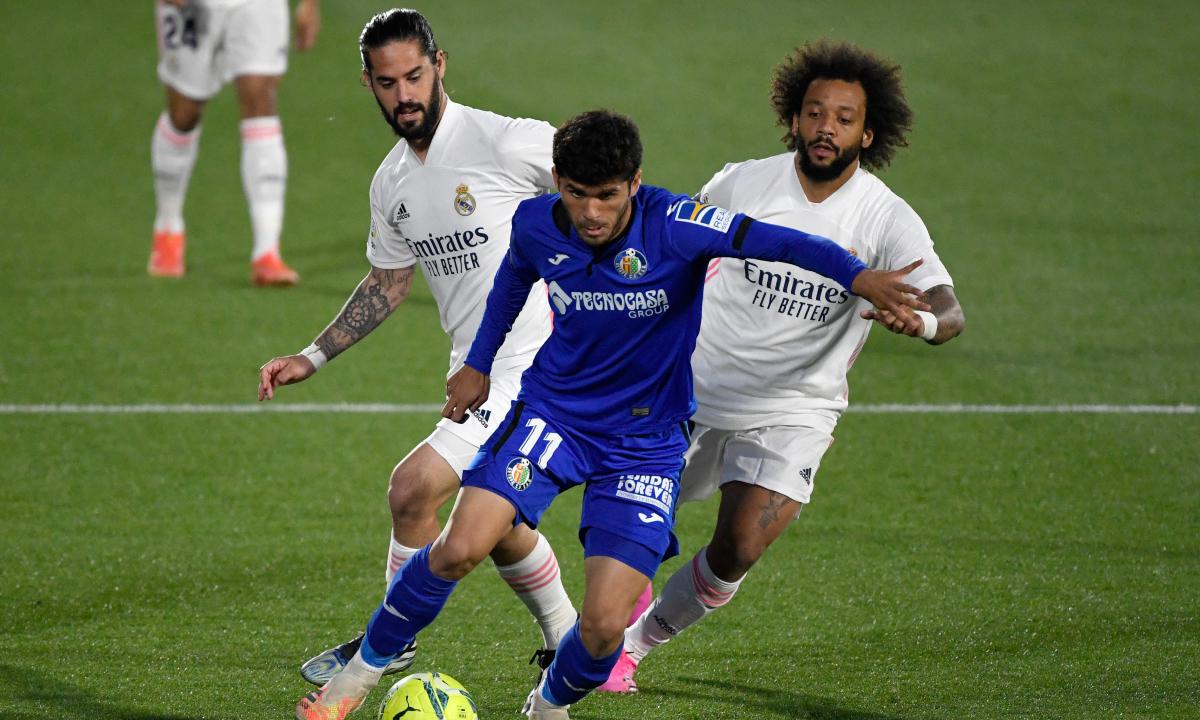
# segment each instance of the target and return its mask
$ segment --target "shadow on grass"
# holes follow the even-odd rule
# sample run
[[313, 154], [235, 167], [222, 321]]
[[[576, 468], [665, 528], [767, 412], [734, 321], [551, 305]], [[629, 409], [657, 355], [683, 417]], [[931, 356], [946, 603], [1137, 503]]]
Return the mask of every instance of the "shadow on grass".
[[681, 675], [674, 678], [676, 682], [686, 684], [688, 689], [647, 688], [638, 695], [673, 697], [694, 701], [701, 700], [711, 703], [711, 709], [706, 717], [750, 718], [764, 716], [794, 718], [798, 720], [903, 720], [902, 716], [853, 709], [839, 706], [827, 699], [795, 691], [776, 685], [761, 687], [726, 681], [714, 682], [712, 678]]
[[48, 674], [22, 667], [0, 664], [0, 676], [9, 679], [4, 690], [0, 691], [0, 707], [11, 702], [14, 706], [4, 707], [0, 715], [5, 720], [45, 720], [49, 718], [85, 718], [89, 720], [233, 720], [232, 716], [210, 715], [186, 715], [149, 712], [103, 701], [74, 684], [51, 678]]

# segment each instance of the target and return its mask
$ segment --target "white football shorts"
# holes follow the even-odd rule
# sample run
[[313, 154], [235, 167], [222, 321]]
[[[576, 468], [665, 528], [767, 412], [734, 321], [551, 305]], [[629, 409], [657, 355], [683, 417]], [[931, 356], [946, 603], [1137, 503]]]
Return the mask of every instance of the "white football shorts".
[[525, 366], [491, 375], [488, 399], [478, 412], [470, 414], [464, 422], [457, 423], [445, 418], [441, 419], [433, 431], [424, 441], [446, 460], [460, 478], [464, 470], [497, 427], [503, 423], [520, 389], [520, 378]]
[[815, 428], [795, 426], [775, 426], [743, 430], [722, 430], [696, 424], [689, 448], [685, 455], [686, 464], [681, 477], [680, 502], [702, 500], [712, 495], [722, 485], [729, 482], [739, 482], [763, 487], [782, 494], [802, 504], [808, 504], [821, 459], [834, 440], [831, 434]]
[[238, 3], [210, 3], [203, 0], [192, 0], [180, 8], [159, 0], [156, 4], [156, 23], [159, 51], [158, 75], [162, 82], [187, 97], [197, 100], [208, 100], [233, 78], [244, 75], [282, 75], [286, 72], [289, 38], [289, 13], [287, 0], [248, 0]]

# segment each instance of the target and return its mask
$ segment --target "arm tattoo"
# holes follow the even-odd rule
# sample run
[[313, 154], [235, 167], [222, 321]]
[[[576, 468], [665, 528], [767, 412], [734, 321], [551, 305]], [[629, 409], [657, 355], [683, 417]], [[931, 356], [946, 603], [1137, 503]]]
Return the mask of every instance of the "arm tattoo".
[[938, 319], [938, 330], [932, 344], [941, 344], [955, 337], [962, 332], [965, 326], [965, 318], [952, 287], [948, 285], [938, 285], [925, 292], [920, 299], [931, 306], [931, 311]]
[[328, 359], [332, 359], [375, 329], [410, 293], [414, 271], [412, 267], [397, 269], [384, 269], [374, 268], [360, 284], [345, 304], [338, 316], [322, 333], [315, 342]]
[[789, 498], [775, 491], [769, 491], [769, 496], [765, 504], [762, 505], [760, 517], [757, 522], [758, 527], [764, 531], [774, 525], [779, 519], [780, 511], [789, 503]]
[[379, 324], [391, 309], [382, 293], [379, 285], [373, 285], [366, 288], [365, 294], [360, 290], [347, 302], [337, 323], [339, 327], [352, 337], [359, 338], [363, 337]]

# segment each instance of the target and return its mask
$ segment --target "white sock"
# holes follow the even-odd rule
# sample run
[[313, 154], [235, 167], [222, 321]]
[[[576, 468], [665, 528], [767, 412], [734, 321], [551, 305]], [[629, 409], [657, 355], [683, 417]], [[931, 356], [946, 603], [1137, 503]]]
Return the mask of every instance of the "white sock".
[[273, 251], [277, 251], [282, 228], [287, 170], [287, 157], [279, 118], [274, 116], [243, 119], [240, 123], [242, 142], [241, 166], [243, 183], [251, 217], [254, 240], [252, 260]]
[[200, 135], [200, 126], [188, 132], [181, 132], [172, 125], [167, 112], [162, 112], [152, 134], [151, 156], [156, 202], [155, 232], [184, 232], [183, 208], [185, 195], [197, 154]]
[[732, 583], [721, 580], [712, 571], [706, 559], [707, 546], [699, 550], [690, 562], [680, 568], [668, 579], [660, 595], [634, 624], [625, 631], [625, 651], [638, 663], [650, 650], [668, 641], [718, 608], [729, 602], [744, 578]]
[[392, 580], [399, 569], [412, 555], [419, 551], [419, 548], [414, 548], [408, 547], [400, 543], [391, 535], [387, 564], [385, 573], [387, 586], [390, 587]]
[[337, 674], [348, 673], [360, 681], [371, 682], [373, 679], [376, 683], [386, 667], [382, 668], [377, 668], [367, 663], [362, 656], [361, 651], [357, 651], [344, 668]]
[[321, 705], [328, 707], [336, 707], [344, 698], [349, 697], [361, 703], [378, 683], [383, 675], [384, 668], [376, 668], [366, 663], [358, 652], [351, 659], [343, 669], [334, 675], [326, 685], [324, 694], [321, 699]]
[[505, 580], [534, 616], [542, 629], [545, 648], [557, 648], [559, 642], [575, 623], [577, 614], [562, 584], [558, 563], [552, 548], [544, 536], [539, 533], [535, 547], [525, 558], [511, 565], [497, 567], [500, 576]]

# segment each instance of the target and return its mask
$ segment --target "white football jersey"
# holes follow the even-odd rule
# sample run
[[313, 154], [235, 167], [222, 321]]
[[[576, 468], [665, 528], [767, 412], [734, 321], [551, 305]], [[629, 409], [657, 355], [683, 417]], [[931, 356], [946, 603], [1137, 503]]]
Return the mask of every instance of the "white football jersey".
[[[553, 189], [551, 150], [554, 128], [543, 121], [510, 118], [448, 101], [423, 164], [402, 138], [377, 170], [370, 188], [371, 222], [366, 255], [372, 265], [385, 270], [419, 265], [438, 306], [441, 325], [452, 341], [449, 375], [461, 367], [481, 321], [494, 276], [509, 247], [512, 216], [519, 202]], [[494, 373], [515, 365], [527, 365], [550, 331], [550, 313], [543, 282], [533, 286], [524, 309], [499, 351]]]
[[[693, 359], [698, 422], [713, 427], [736, 430], [777, 425], [806, 425], [831, 431], [848, 402], [847, 372], [864, 344], [872, 323], [857, 314], [872, 305], [828, 278], [786, 263], [724, 258], [712, 261], [706, 283], [701, 329]], [[875, 176], [861, 168], [825, 202], [813, 203], [807, 199], [797, 176], [793, 153], [728, 165], [703, 187], [700, 199], [761, 220], [829, 237], [874, 269], [897, 269], [920, 257], [925, 261], [906, 281], [924, 291], [939, 285], [952, 285], [952, 279], [935, 252], [928, 231], [915, 211]]]

